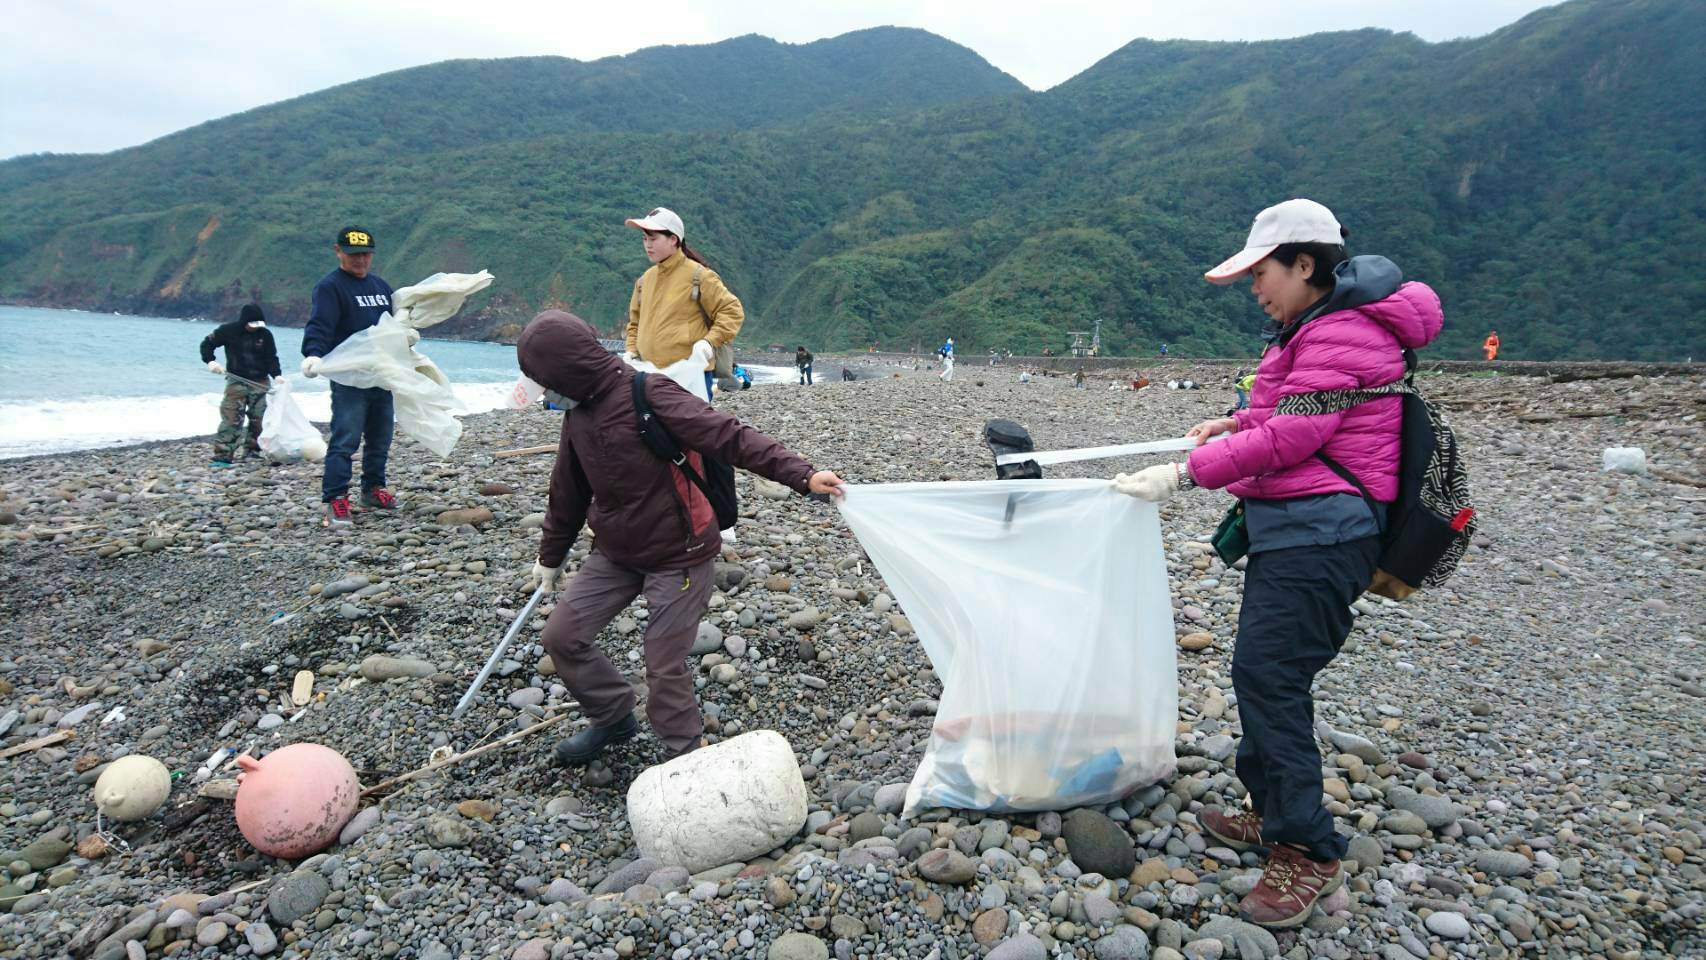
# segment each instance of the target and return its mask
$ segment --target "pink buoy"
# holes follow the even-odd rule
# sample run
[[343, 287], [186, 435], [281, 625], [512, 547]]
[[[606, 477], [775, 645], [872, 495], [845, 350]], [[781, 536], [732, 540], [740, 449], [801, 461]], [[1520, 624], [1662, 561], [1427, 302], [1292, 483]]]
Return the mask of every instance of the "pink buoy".
[[323, 745], [300, 743], [279, 748], [260, 760], [244, 755], [236, 760], [241, 770], [234, 811], [241, 834], [258, 850], [271, 856], [292, 859], [313, 855], [331, 844], [358, 808], [360, 786], [355, 771], [341, 754]]

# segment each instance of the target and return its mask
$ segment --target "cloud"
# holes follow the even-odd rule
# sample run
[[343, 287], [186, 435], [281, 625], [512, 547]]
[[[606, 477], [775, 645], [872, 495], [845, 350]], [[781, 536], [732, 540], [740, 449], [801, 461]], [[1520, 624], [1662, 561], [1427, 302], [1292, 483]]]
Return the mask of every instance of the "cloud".
[[1037, 90], [1065, 81], [1132, 39], [1258, 40], [1372, 26], [1411, 31], [1430, 41], [1484, 34], [1544, 5], [1540, 0], [1453, 0], [1364, 2], [1349, 8], [1338, 0], [1223, 0], [1213, 6], [1149, 0], [1057, 0], [1047, 5], [964, 0], [866, 0], [862, 2], [618, 3], [424, 0], [359, 4], [313, 0], [264, 5], [182, 0], [138, 4], [71, 0], [12, 0], [0, 40], [0, 157], [37, 152], [99, 152], [130, 146], [212, 119], [396, 69], [449, 59], [555, 55], [590, 60], [659, 45], [707, 43], [753, 32], [797, 44], [877, 25], [917, 26], [964, 45]]

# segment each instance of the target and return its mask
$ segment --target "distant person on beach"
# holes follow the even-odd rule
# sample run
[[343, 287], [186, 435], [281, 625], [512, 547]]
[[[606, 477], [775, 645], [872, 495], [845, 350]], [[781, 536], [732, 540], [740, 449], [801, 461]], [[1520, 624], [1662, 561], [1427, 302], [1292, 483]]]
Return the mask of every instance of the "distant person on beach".
[[1495, 361], [1501, 344], [1496, 330], [1490, 332], [1483, 344], [1483, 350], [1487, 361]]
[[951, 382], [954, 368], [954, 359], [951, 351], [944, 354], [942, 360], [943, 367], [939, 377], [945, 382]]
[[739, 389], [744, 390], [749, 389], [753, 383], [753, 378], [750, 372], [744, 366], [736, 364], [732, 369], [734, 377], [739, 383]]
[[625, 220], [625, 225], [642, 230], [644, 251], [652, 265], [635, 283], [629, 306], [629, 318], [625, 333], [625, 357], [641, 359], [662, 368], [699, 353], [705, 361], [706, 395], [710, 394], [716, 367], [716, 349], [732, 345], [744, 322], [744, 307], [705, 260], [685, 243], [685, 228], [680, 216], [667, 208], [657, 207], [643, 217]]
[[556, 744], [556, 757], [565, 764], [585, 764], [612, 744], [636, 735], [635, 692], [629, 679], [595, 643], [603, 628], [643, 592], [650, 606], [643, 639], [648, 694], [646, 713], [667, 761], [700, 746], [703, 724], [687, 658], [712, 594], [722, 542], [714, 507], [693, 477], [705, 478], [705, 456], [749, 470], [803, 493], [840, 495], [841, 480], [729, 415], [716, 411], [661, 374], [645, 378], [643, 394], [655, 417], [685, 452], [679, 465], [658, 456], [638, 434], [633, 393], [636, 371], [599, 345], [592, 326], [562, 311], [545, 311], [527, 326], [516, 343], [520, 369], [570, 408], [563, 421], [534, 575], [547, 590], [554, 588], [569, 552], [585, 525], [597, 536], [541, 635], [556, 670], [592, 726]]
[[[348, 495], [355, 453], [362, 450], [361, 505], [372, 509], [391, 510], [397, 502], [387, 488], [386, 471], [394, 430], [394, 406], [392, 392], [379, 387], [361, 388], [330, 382], [332, 404], [331, 437], [327, 447], [322, 482], [322, 501], [327, 505], [323, 525], [335, 530], [351, 528], [353, 520]], [[338, 232], [333, 249], [340, 265], [316, 283], [311, 296], [311, 314], [303, 333], [301, 371], [306, 377], [315, 378], [323, 357], [355, 333], [373, 326], [391, 309], [392, 286], [371, 271], [375, 239], [369, 230], [348, 226]], [[411, 342], [419, 337], [411, 330]]]
[[795, 361], [799, 376], [799, 384], [804, 385], [811, 385], [813, 381], [813, 366], [814, 356], [803, 345], [799, 345], [796, 352]]
[[1161, 343], [1159, 347], [1159, 356], [1162, 358], [1167, 358], [1169, 354], [1169, 346], [1165, 343]]
[[1255, 374], [1240, 368], [1235, 374], [1234, 386], [1236, 397], [1236, 403], [1233, 412], [1249, 408], [1249, 398], [1255, 379]]
[[[211, 372], [227, 379], [220, 408], [221, 424], [214, 438], [212, 467], [228, 469], [237, 458], [236, 450], [241, 441], [245, 456], [258, 456], [262, 423], [273, 378], [282, 375], [275, 342], [259, 305], [251, 303], [242, 307], [238, 319], [221, 325], [200, 342], [200, 357]], [[222, 365], [215, 358], [215, 349], [221, 347], [225, 350], [226, 362]], [[249, 422], [246, 436], [243, 428], [245, 419]]]
[[[1197, 424], [1186, 434], [1198, 444], [1185, 462], [1163, 464], [1115, 478], [1115, 490], [1156, 503], [1194, 487], [1225, 489], [1239, 497], [1248, 546], [1229, 552], [1246, 554], [1247, 566], [1230, 673], [1243, 725], [1235, 772], [1247, 791], [1251, 809], [1210, 806], [1196, 815], [1204, 830], [1238, 850], [1264, 846], [1270, 854], [1261, 880], [1239, 905], [1246, 920], [1282, 929], [1304, 923], [1319, 900], [1341, 886], [1347, 841], [1322, 803], [1321, 758], [1315, 737], [1312, 682], [1339, 652], [1353, 624], [1351, 608], [1376, 574], [1387, 505], [1397, 497], [1402, 400], [1386, 395], [1347, 408], [1312, 412], [1314, 402], [1294, 396], [1379, 388], [1404, 378], [1406, 349], [1422, 348], [1439, 334], [1444, 320], [1437, 295], [1424, 284], [1404, 281], [1397, 265], [1378, 255], [1347, 258], [1343, 228], [1326, 206], [1296, 198], [1259, 213], [1242, 250], [1204, 275], [1220, 285], [1251, 275], [1251, 292], [1280, 331], [1262, 357], [1248, 411]], [[1231, 434], [1223, 442], [1204, 443], [1218, 434]]]

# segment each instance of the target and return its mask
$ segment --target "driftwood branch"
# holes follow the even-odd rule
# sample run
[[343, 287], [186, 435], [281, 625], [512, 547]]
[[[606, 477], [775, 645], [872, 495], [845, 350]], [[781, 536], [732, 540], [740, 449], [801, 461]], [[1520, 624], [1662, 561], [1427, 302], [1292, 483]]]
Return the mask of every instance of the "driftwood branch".
[[507, 458], [553, 452], [559, 448], [556, 444], [534, 446], [496, 451], [491, 455], [495, 458]]
[[362, 790], [360, 796], [366, 798], [407, 782], [427, 776], [445, 768], [491, 751], [512, 742], [535, 734], [567, 718], [566, 713], [547, 718], [525, 730], [518, 731], [484, 745], [386, 780]]
[[58, 744], [74, 738], [75, 734], [70, 730], [63, 730], [55, 733], [19, 744], [0, 751], [0, 760]]

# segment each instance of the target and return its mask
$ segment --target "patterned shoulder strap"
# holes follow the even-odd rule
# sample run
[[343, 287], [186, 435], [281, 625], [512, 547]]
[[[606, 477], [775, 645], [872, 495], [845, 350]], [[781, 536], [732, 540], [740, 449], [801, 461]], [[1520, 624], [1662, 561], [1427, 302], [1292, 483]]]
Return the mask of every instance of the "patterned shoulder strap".
[[1365, 402], [1387, 396], [1418, 393], [1406, 379], [1378, 387], [1346, 390], [1319, 391], [1289, 395], [1281, 398], [1276, 404], [1275, 415], [1312, 416], [1345, 411]]

